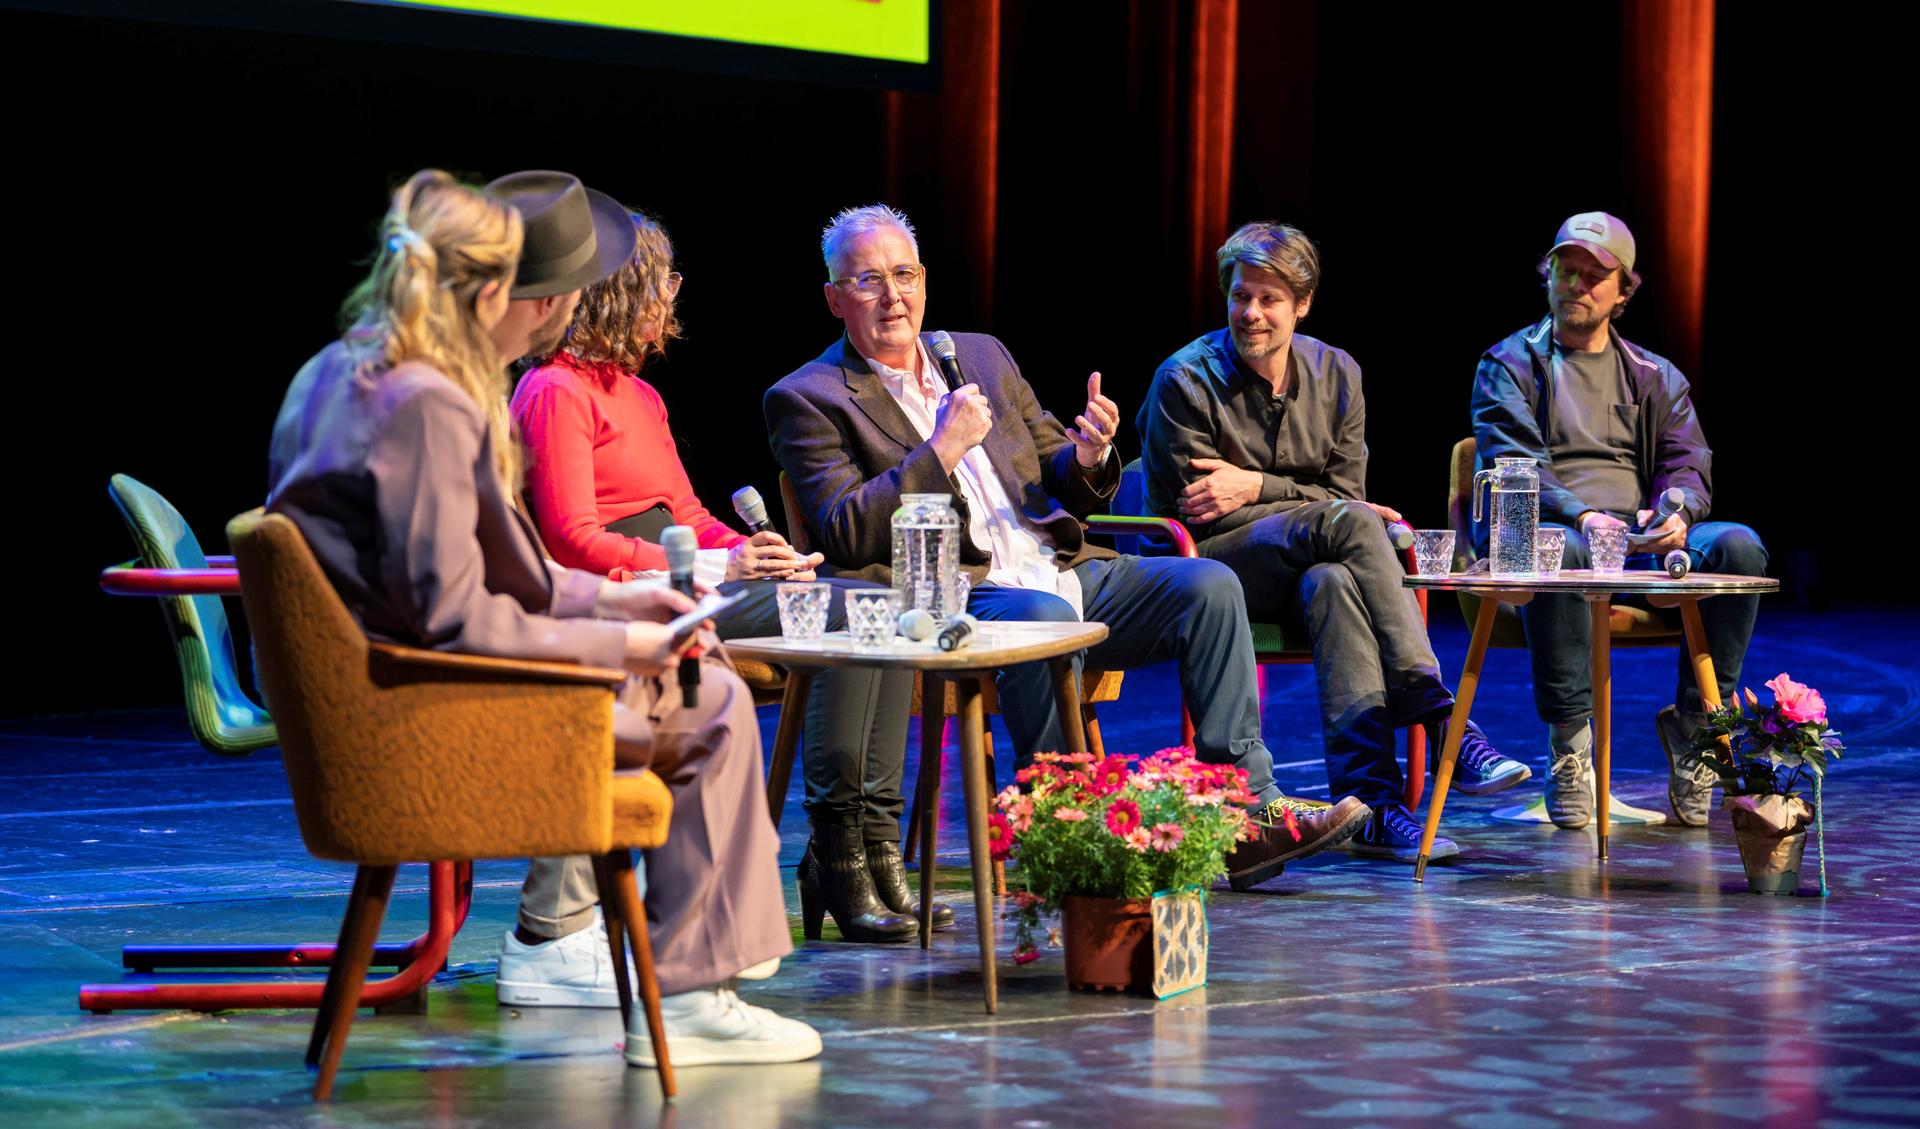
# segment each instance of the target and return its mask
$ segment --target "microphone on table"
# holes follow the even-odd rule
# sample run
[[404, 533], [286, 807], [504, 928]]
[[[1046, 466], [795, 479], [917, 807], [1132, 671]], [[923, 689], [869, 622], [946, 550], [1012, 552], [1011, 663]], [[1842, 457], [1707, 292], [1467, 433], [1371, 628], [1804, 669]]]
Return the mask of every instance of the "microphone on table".
[[747, 527], [750, 534], [772, 530], [773, 526], [768, 517], [765, 505], [757, 489], [749, 485], [734, 492], [731, 497], [735, 513]]
[[1676, 549], [1668, 552], [1663, 558], [1662, 566], [1671, 578], [1677, 580], [1683, 578], [1690, 572], [1691, 564], [1688, 552], [1683, 549]]
[[938, 363], [945, 377], [949, 391], [956, 391], [967, 383], [957, 359], [957, 351], [950, 335], [944, 331], [936, 331], [928, 335], [929, 350]]
[[[691, 599], [697, 599], [694, 584], [694, 566], [698, 541], [693, 530], [685, 525], [673, 525], [663, 531], [660, 542], [667, 559], [671, 587]], [[683, 707], [692, 709], [698, 703], [699, 667], [699, 650], [697, 646], [685, 652], [678, 667]]]
[[958, 613], [949, 619], [938, 635], [938, 646], [943, 651], [949, 652], [968, 646], [972, 641], [978, 630], [978, 621], [968, 613]]
[[1412, 548], [1415, 542], [1414, 532], [1411, 526], [1403, 520], [1386, 522], [1386, 531], [1390, 542], [1395, 549], [1402, 551]]
[[913, 641], [923, 641], [934, 636], [937, 622], [930, 612], [917, 608], [908, 610], [898, 615], [897, 628], [899, 634]]

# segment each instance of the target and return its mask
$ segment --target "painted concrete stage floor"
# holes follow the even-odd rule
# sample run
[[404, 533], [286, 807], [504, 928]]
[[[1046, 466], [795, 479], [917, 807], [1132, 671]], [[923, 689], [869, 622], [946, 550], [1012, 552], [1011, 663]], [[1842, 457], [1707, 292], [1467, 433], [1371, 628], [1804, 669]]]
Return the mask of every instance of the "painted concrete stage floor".
[[[1783, 669], [1823, 690], [1851, 746], [1827, 788], [1830, 898], [1748, 896], [1724, 814], [1709, 829], [1617, 828], [1606, 866], [1593, 862], [1591, 834], [1493, 822], [1488, 813], [1526, 794], [1452, 799], [1445, 825], [1464, 853], [1416, 888], [1409, 867], [1333, 853], [1297, 864], [1257, 891], [1213, 898], [1211, 984], [1170, 1001], [1067, 992], [1057, 951], [1022, 969], [1003, 961], [1000, 1015], [983, 1014], [954, 785], [945, 790], [942, 893], [960, 919], [930, 950], [805, 943], [774, 979], [744, 994], [820, 1027], [827, 1051], [810, 1064], [682, 1070], [682, 1098], [664, 1110], [652, 1074], [622, 1064], [617, 1018], [606, 1012], [496, 1008], [494, 957], [514, 909], [520, 864], [480, 864], [474, 909], [422, 1016], [360, 1016], [331, 1106], [308, 1102], [307, 1012], [81, 1014], [76, 986], [122, 978], [118, 950], [126, 942], [332, 940], [351, 870], [310, 860], [300, 845], [277, 754], [219, 760], [191, 744], [179, 711], [124, 712], [0, 724], [0, 1125], [656, 1125], [701, 1126], [1090, 1125], [1891, 1125], [1920, 1123], [1920, 921], [1912, 812], [1920, 802], [1919, 612], [1905, 609], [1813, 615], [1767, 606], [1746, 672], [1753, 687]], [[1663, 809], [1666, 767], [1650, 719], [1671, 693], [1675, 659], [1665, 650], [1616, 654], [1617, 795]], [[1306, 669], [1275, 668], [1266, 676], [1265, 728], [1288, 791], [1325, 795], [1312, 680]], [[1498, 745], [1544, 774], [1544, 731], [1533, 718], [1523, 653], [1494, 651], [1476, 713]], [[1109, 748], [1144, 753], [1174, 740], [1176, 685], [1164, 667], [1128, 676], [1124, 709], [1107, 710]], [[424, 921], [424, 868], [405, 868], [385, 937], [411, 937]], [[795, 783], [783, 830], [788, 881], [806, 835]], [[1434, 628], [1444, 669], [1457, 675], [1466, 633], [1456, 624]]]

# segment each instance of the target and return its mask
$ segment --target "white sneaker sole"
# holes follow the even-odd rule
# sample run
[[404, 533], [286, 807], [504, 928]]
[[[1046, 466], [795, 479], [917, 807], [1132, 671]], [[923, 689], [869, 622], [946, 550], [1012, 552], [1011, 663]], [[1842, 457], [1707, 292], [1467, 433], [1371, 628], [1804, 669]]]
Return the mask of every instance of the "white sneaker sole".
[[[802, 1061], [816, 1057], [822, 1052], [822, 1042], [816, 1031], [807, 1037], [784, 1040], [735, 1040], [668, 1036], [668, 1052], [674, 1068], [714, 1065], [747, 1064], [774, 1064]], [[652, 1068], [656, 1065], [650, 1036], [643, 1034], [627, 1034], [624, 1057], [633, 1066]]]
[[614, 1009], [618, 1007], [617, 990], [611, 987], [603, 989], [569, 988], [550, 984], [498, 981], [496, 995], [497, 1001], [503, 1005], [520, 1007], [565, 1007]]

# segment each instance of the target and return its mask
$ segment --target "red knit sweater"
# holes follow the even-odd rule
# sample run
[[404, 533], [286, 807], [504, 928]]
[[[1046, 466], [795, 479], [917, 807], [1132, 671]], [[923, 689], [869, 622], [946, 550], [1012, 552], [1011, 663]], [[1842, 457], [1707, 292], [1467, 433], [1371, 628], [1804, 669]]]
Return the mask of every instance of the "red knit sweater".
[[699, 502], [675, 448], [664, 403], [653, 386], [612, 364], [586, 362], [562, 351], [547, 365], [527, 373], [516, 390], [510, 405], [528, 453], [525, 490], [548, 550], [559, 564], [605, 574], [617, 569], [665, 570], [665, 555], [657, 545], [606, 531], [606, 525], [664, 503], [677, 523], [694, 528], [701, 548], [728, 549], [746, 539], [709, 513]]

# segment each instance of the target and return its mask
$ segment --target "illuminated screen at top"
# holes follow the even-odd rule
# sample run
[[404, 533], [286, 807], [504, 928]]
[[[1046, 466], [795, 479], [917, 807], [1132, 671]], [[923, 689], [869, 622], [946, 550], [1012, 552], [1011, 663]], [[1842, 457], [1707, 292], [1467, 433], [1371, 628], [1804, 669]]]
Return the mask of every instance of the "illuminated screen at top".
[[436, 9], [525, 19], [620, 31], [635, 31], [917, 64], [929, 63], [930, 0], [623, 0], [351, 0], [393, 7]]

